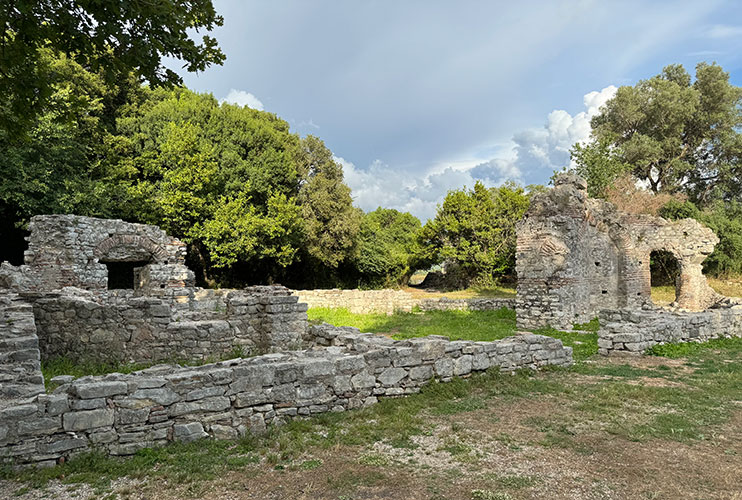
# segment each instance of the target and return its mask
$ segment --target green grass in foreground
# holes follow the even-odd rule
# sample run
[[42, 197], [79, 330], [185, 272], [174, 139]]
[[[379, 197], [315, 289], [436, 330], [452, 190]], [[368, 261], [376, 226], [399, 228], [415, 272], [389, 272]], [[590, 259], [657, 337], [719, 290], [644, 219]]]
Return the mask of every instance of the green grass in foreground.
[[[0, 468], [0, 478], [22, 481], [22, 487], [43, 487], [51, 478], [67, 483], [91, 483], [101, 498], [110, 488], [111, 481], [124, 476], [188, 484], [189, 494], [198, 497], [211, 479], [217, 479], [230, 469], [257, 476], [272, 468], [282, 470], [313, 468], [318, 463], [316, 454], [324, 450], [357, 450], [359, 463], [380, 468], [397, 466], [385, 455], [369, 455], [370, 446], [378, 441], [403, 450], [417, 447], [414, 436], [429, 435], [438, 427], [450, 428], [456, 444], [443, 449], [474, 468], [472, 451], [480, 445], [457, 431], [462, 414], [481, 412], [474, 422], [497, 422], [499, 410], [514, 406], [523, 410], [521, 423], [530, 429], [518, 438], [502, 433], [501, 440], [516, 449], [523, 446], [568, 448], [584, 455], [597, 452], [595, 443], [610, 439], [633, 441], [661, 440], [678, 442], [715, 441], [720, 426], [728, 421], [742, 395], [742, 339], [723, 339], [700, 344], [656, 347], [652, 354], [686, 358], [680, 364], [632, 365], [596, 357], [596, 334], [566, 333], [548, 329], [536, 332], [557, 337], [574, 347], [576, 364], [570, 369], [552, 368], [538, 374], [523, 370], [513, 376], [492, 371], [447, 383], [431, 382], [418, 394], [400, 399], [385, 399], [368, 408], [341, 413], [325, 413], [309, 419], [294, 419], [281, 426], [271, 426], [266, 436], [245, 438], [237, 442], [206, 440], [188, 444], [176, 443], [162, 448], [142, 450], [132, 457], [123, 459], [96, 453], [85, 454], [55, 468], [16, 472]], [[512, 311], [446, 312], [387, 316], [357, 315], [335, 311], [331, 319], [317, 310], [311, 310], [312, 319], [336, 321], [404, 338], [436, 333], [462, 339], [471, 336], [492, 341], [515, 332]], [[550, 411], [529, 411], [529, 399], [549, 403]], [[482, 430], [492, 434], [496, 429], [484, 426]], [[62, 371], [78, 369], [68, 365]]]
[[[52, 478], [67, 483], [90, 483], [103, 493], [113, 479], [125, 476], [188, 484], [195, 498], [209, 484], [202, 482], [221, 477], [226, 471], [238, 470], [255, 475], [271, 469], [287, 470], [311, 467], [321, 450], [357, 449], [359, 462], [381, 468], [396, 465], [386, 457], [368, 458], [370, 446], [377, 441], [404, 449], [416, 448], [414, 436], [430, 435], [435, 428], [450, 427], [458, 440], [456, 450], [476, 450], [478, 443], [455, 431], [463, 413], [481, 412], [478, 422], [497, 421], [499, 409], [523, 408], [522, 423], [532, 430], [517, 438], [502, 434], [512, 447], [530, 446], [566, 448], [585, 454], [596, 453], [595, 444], [609, 437], [631, 441], [663, 440], [681, 442], [716, 439], [719, 426], [728, 420], [742, 394], [742, 343], [735, 340], [691, 353], [683, 365], [643, 367], [609, 363], [596, 359], [577, 363], [572, 369], [550, 369], [545, 373], [519, 372], [512, 376], [493, 371], [448, 383], [431, 382], [418, 394], [400, 399], [385, 399], [368, 408], [342, 413], [328, 413], [271, 427], [264, 437], [249, 437], [237, 442], [207, 440], [139, 451], [134, 457], [122, 459], [96, 453], [86, 454], [55, 468], [12, 472], [8, 469], [0, 470], [0, 478], [17, 480], [33, 487], [41, 487]], [[550, 412], [529, 412], [528, 400], [537, 400], [550, 403]], [[470, 460], [470, 454], [463, 454], [461, 460]], [[652, 378], [660, 383], [645, 383]], [[484, 427], [488, 433], [495, 428]]]
[[670, 344], [659, 344], [647, 349], [646, 354], [654, 356], [659, 356], [671, 358], [684, 358], [708, 350], [723, 349], [733, 351], [742, 351], [742, 338], [724, 338], [720, 339], [714, 339], [703, 343], [693, 342], [686, 342]]

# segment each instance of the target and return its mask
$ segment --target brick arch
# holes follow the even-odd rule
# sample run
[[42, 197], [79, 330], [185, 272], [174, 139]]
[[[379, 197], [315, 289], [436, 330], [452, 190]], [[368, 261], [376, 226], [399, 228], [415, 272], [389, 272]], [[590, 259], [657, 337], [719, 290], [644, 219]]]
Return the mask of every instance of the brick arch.
[[[153, 262], [160, 262], [165, 260], [169, 257], [167, 251], [163, 246], [156, 243], [149, 238], [137, 235], [123, 234], [115, 234], [105, 239], [97, 245], [94, 251], [94, 257], [98, 260], [105, 260], [108, 258], [115, 261], [126, 261], [149, 260]], [[127, 249], [132, 257], [130, 258], [122, 257], [113, 253], [117, 250], [125, 255]]]

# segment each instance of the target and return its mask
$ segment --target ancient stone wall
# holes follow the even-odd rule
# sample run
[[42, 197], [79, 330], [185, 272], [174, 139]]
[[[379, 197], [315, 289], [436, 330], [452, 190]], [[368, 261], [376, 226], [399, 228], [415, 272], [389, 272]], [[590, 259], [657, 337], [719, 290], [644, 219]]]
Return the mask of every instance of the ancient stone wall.
[[444, 297], [416, 299], [410, 293], [400, 290], [389, 289], [375, 290], [361, 290], [355, 289], [347, 290], [333, 289], [319, 290], [297, 290], [292, 293], [299, 297], [300, 301], [308, 304], [310, 308], [324, 307], [333, 309], [344, 308], [355, 314], [378, 313], [392, 314], [397, 311], [404, 312], [409, 312], [418, 306], [422, 311], [445, 310], [496, 310], [503, 307], [514, 308], [516, 300], [507, 298], [486, 298], [452, 299]]
[[33, 313], [31, 305], [23, 301], [15, 294], [5, 292], [0, 294], [0, 400], [9, 398], [26, 397], [44, 392], [44, 381], [40, 369], [40, 354]]
[[396, 311], [410, 312], [416, 303], [410, 294], [400, 290], [388, 289], [376, 290], [342, 289], [319, 289], [315, 290], [297, 290], [292, 293], [298, 296], [300, 301], [308, 304], [309, 308], [323, 307], [328, 308], [344, 308], [355, 314], [376, 313], [392, 314]]
[[598, 333], [599, 354], [607, 355], [624, 354], [639, 355], [652, 346], [662, 343], [691, 342], [702, 342], [717, 338], [734, 337], [742, 337], [742, 305], [730, 305], [698, 312], [655, 308], [606, 310], [600, 312], [599, 318], [601, 327]]
[[516, 301], [514, 298], [478, 298], [456, 299], [451, 299], [444, 297], [437, 298], [423, 299], [418, 301], [416, 305], [423, 311], [448, 310], [478, 311], [491, 310], [498, 310], [503, 308], [514, 309]]
[[70, 215], [45, 215], [32, 217], [29, 226], [28, 248], [24, 256], [24, 265], [17, 269], [4, 264], [0, 270], [0, 279], [9, 287], [26, 290], [49, 291], [69, 286], [92, 290], [104, 290], [109, 288], [109, 271], [113, 269], [126, 274], [124, 288], [141, 288], [150, 292], [193, 285], [194, 275], [184, 264], [186, 245], [155, 226], [129, 223], [119, 220], [100, 219]]
[[321, 349], [272, 354], [190, 368], [160, 366], [127, 375], [117, 374], [77, 379], [59, 387], [52, 393], [0, 408], [0, 460], [20, 464], [51, 465], [66, 457], [96, 448], [113, 455], [129, 455], [142, 448], [209, 437], [230, 439], [249, 432], [262, 432], [268, 424], [280, 422], [287, 418], [357, 408], [375, 403], [381, 397], [415, 393], [434, 377], [444, 381], [493, 368], [504, 370], [571, 364], [571, 348], [565, 348], [557, 339], [529, 334], [491, 342], [451, 342], [441, 337], [430, 337], [399, 342], [372, 334], [359, 334], [357, 330], [323, 325], [309, 330], [305, 339], [332, 346]]
[[183, 288], [155, 296], [138, 294], [133, 290], [119, 290], [96, 294], [68, 288], [56, 293], [24, 293], [24, 298], [32, 303], [43, 359], [63, 356], [76, 361], [87, 360], [148, 363], [171, 360], [197, 360], [218, 359], [237, 352], [247, 355], [298, 348], [307, 326], [306, 304], [302, 304], [282, 286], [237, 290], [208, 290], [196, 288]]
[[585, 181], [572, 174], [561, 174], [555, 181], [555, 187], [547, 192], [534, 196], [530, 208], [517, 226], [517, 319], [519, 328], [532, 329], [546, 326], [569, 328], [574, 323], [584, 323], [597, 316], [600, 309], [637, 308], [651, 303], [650, 255], [655, 249], [671, 252], [679, 263], [680, 270], [677, 286], [677, 306], [700, 311], [723, 299], [706, 284], [701, 264], [719, 241], [712, 231], [694, 220], [669, 221], [662, 218], [618, 212], [614, 205], [602, 200], [588, 198]]

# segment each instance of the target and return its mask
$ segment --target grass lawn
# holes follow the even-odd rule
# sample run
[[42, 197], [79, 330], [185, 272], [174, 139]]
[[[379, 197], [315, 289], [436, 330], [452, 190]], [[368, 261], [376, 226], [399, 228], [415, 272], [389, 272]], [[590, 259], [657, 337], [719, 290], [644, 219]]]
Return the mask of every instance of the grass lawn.
[[[267, 435], [230, 442], [208, 440], [143, 451], [126, 460], [90, 454], [51, 469], [13, 473], [7, 470], [0, 475], [0, 498], [107, 498], [165, 500], [185, 498], [224, 499], [333, 499], [340, 500], [390, 498], [448, 500], [567, 498], [604, 499], [623, 498], [739, 498], [742, 484], [742, 338], [653, 350], [653, 355], [635, 359], [606, 359], [595, 355], [595, 322], [580, 326], [588, 334], [549, 332], [575, 347], [577, 363], [572, 368], [511, 375], [492, 372], [447, 383], [430, 383], [420, 394], [398, 399], [388, 399], [363, 410], [328, 414], [271, 427]], [[383, 316], [311, 310], [313, 320], [329, 320], [404, 338], [436, 333], [454, 338], [497, 339], [514, 333], [513, 313], [507, 310], [480, 312], [444, 312]]]
[[[431, 311], [423, 313], [416, 312], [408, 313], [398, 312], [392, 315], [380, 314], [354, 314], [345, 309], [313, 308], [308, 311], [310, 321], [316, 323], [325, 322], [338, 326], [351, 326], [359, 328], [363, 332], [369, 332], [385, 334], [397, 340], [434, 335], [443, 335], [452, 340], [492, 341], [514, 335], [516, 331], [515, 310], [504, 308], [494, 311]], [[584, 359], [597, 353], [597, 321], [582, 325], [574, 325], [585, 333], [563, 332], [552, 329], [544, 329], [534, 332], [562, 339], [564, 345], [573, 347], [575, 359]]]

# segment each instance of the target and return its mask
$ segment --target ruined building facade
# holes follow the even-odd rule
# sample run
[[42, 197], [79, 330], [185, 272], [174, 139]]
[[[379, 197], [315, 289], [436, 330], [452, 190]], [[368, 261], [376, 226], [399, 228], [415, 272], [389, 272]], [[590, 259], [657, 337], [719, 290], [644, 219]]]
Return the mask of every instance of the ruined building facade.
[[543, 327], [570, 328], [573, 324], [587, 322], [598, 316], [599, 311], [624, 308], [637, 309], [651, 304], [650, 254], [654, 251], [668, 251], [677, 259], [679, 273], [676, 284], [676, 307], [695, 311], [704, 310], [724, 300], [707, 283], [702, 273], [702, 262], [712, 252], [719, 239], [710, 229], [691, 219], [671, 221], [658, 217], [619, 212], [612, 203], [587, 197], [587, 183], [575, 174], [567, 173], [556, 177], [553, 189], [534, 197], [530, 208], [517, 226], [517, 320], [519, 328], [532, 329]]

